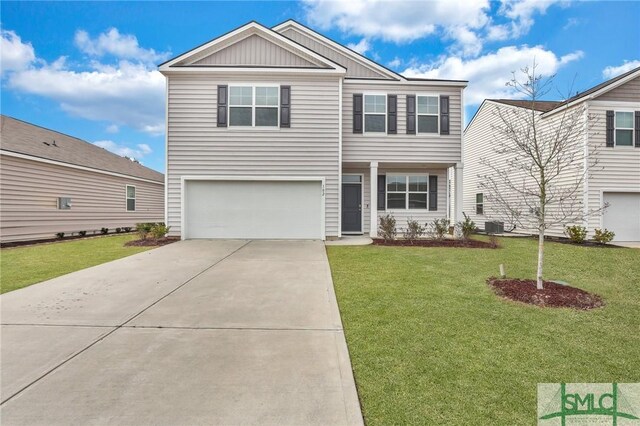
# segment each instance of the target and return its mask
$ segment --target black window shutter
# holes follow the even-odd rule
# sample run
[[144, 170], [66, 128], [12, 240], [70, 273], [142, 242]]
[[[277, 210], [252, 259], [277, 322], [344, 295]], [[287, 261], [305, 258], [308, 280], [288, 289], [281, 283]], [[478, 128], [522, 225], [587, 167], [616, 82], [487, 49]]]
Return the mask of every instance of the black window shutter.
[[388, 110], [387, 114], [388, 126], [387, 125], [388, 130], [387, 134], [397, 134], [397, 95], [388, 95], [387, 100], [388, 105], [387, 106], [387, 110]]
[[291, 95], [291, 86], [286, 85], [280, 87], [280, 128], [290, 128]]
[[440, 96], [440, 135], [450, 135], [450, 123], [449, 116], [450, 118], [449, 109], [449, 96]]
[[416, 134], [416, 100], [415, 95], [407, 95], [406, 98], [406, 134]]
[[227, 107], [228, 89], [228, 85], [218, 85], [217, 100], [217, 127], [227, 127]]
[[377, 210], [385, 211], [386, 183], [386, 175], [378, 175], [377, 194]]
[[363, 94], [353, 94], [353, 133], [363, 133]]
[[606, 113], [606, 147], [614, 147], [614, 117], [615, 115], [613, 110], [607, 110]]
[[429, 202], [429, 211], [438, 211], [437, 203], [438, 203], [437, 197], [438, 185], [437, 180], [437, 176], [429, 176], [429, 186], [428, 190]]
[[635, 111], [635, 146], [636, 148], [640, 148], [640, 111]]

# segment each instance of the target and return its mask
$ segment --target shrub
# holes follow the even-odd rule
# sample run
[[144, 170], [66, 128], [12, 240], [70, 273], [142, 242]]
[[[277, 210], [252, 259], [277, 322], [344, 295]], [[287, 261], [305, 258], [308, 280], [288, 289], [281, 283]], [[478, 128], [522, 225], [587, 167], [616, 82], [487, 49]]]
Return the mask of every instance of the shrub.
[[429, 236], [434, 239], [439, 240], [443, 240], [449, 229], [449, 220], [445, 218], [440, 219], [434, 219], [431, 223], [429, 227]]
[[84, 237], [85, 235], [86, 237], [87, 232], [87, 231], [82, 230], [84, 231], [79, 231], [79, 235]]
[[151, 231], [151, 230], [154, 225], [153, 223], [137, 223], [136, 226], [136, 231], [138, 234], [140, 239], [146, 239]]
[[418, 221], [411, 219], [407, 219], [407, 225], [403, 233], [404, 238], [411, 241], [415, 240], [423, 235], [425, 231], [425, 227], [423, 227]]
[[392, 215], [388, 214], [387, 215], [380, 217], [379, 230], [380, 235], [385, 241], [389, 241], [394, 240], [397, 234], [396, 225], [396, 219]]
[[156, 239], [160, 239], [166, 236], [170, 229], [170, 227], [166, 226], [165, 223], [160, 222], [160, 223], [153, 224], [150, 231], [154, 238]]
[[132, 228], [133, 227], [123, 227], [124, 232], [129, 233], [127, 232], [131, 232]]
[[498, 239], [494, 234], [490, 234], [489, 237], [489, 243], [492, 248], [498, 248], [499, 246]]
[[615, 233], [606, 229], [602, 230], [596, 227], [595, 232], [593, 239], [598, 243], [601, 244], [606, 244], [612, 241], [615, 236]]
[[463, 213], [464, 219], [463, 221], [457, 222], [463, 239], [467, 241], [470, 237], [477, 229], [476, 225], [466, 213]]
[[587, 230], [584, 226], [576, 225], [568, 226], [565, 228], [565, 232], [569, 239], [574, 243], [578, 244], [582, 244], [585, 242], [587, 235]]
[[115, 231], [116, 233], [120, 233], [122, 232], [122, 228], [118, 227], [116, 229], [115, 227]]
[[57, 234], [56, 232], [56, 237], [60, 239], [63, 239], [65, 235], [65, 233], [63, 232], [58, 232]]
[[108, 234], [109, 228], [103, 228], [105, 227], [101, 228], [100, 232], [102, 232], [100, 233], [104, 235]]

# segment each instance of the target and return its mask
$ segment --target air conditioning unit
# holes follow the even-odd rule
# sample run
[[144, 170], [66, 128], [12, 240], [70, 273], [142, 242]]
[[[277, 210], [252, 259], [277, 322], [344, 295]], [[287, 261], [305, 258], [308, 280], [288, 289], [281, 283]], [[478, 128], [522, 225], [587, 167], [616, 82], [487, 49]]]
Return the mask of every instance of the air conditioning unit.
[[504, 222], [494, 221], [487, 221], [484, 225], [485, 231], [486, 233], [491, 234], [500, 234], [504, 233]]

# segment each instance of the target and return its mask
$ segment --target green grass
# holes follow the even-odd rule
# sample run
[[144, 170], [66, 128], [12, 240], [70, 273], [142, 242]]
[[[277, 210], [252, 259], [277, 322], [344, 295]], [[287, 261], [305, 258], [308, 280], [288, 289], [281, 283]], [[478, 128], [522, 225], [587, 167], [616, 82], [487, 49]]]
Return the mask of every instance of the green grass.
[[124, 247], [125, 242], [135, 239], [134, 235], [115, 236], [101, 237], [37, 245], [25, 247], [5, 248], [0, 250], [0, 293], [8, 292], [75, 271], [141, 252], [149, 249], [149, 247]]
[[498, 264], [505, 263], [508, 277], [535, 278], [536, 242], [530, 239], [505, 238], [500, 241], [503, 248], [495, 250], [485, 249], [332, 246], [327, 249], [364, 416], [368, 425], [405, 424], [536, 424], [536, 383], [640, 382], [640, 251], [632, 249], [580, 247], [546, 242], [546, 279], [559, 279], [605, 297], [606, 307], [589, 311], [534, 307], [497, 298], [485, 283], [487, 277], [498, 274]]

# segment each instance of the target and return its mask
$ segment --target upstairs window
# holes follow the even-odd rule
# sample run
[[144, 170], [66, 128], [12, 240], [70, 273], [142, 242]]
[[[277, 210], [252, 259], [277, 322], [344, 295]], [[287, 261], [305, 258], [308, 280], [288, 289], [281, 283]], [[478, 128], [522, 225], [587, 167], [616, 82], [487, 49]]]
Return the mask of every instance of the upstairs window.
[[126, 210], [129, 211], [135, 211], [136, 209], [136, 187], [134, 186], [127, 185], [126, 188]]
[[386, 103], [387, 105], [386, 95], [364, 95], [364, 129], [365, 133], [375, 132], [386, 133]]
[[483, 193], [477, 193], [476, 196], [476, 214], [478, 215], [482, 215], [484, 214], [484, 210]]
[[417, 95], [417, 127], [418, 133], [438, 133], [439, 129], [438, 125], [439, 119], [439, 96], [425, 96]]
[[279, 92], [279, 88], [270, 86], [231, 86], [229, 89], [229, 126], [246, 127], [278, 127]]
[[615, 111], [615, 146], [633, 146], [633, 132], [634, 128], [633, 123], [633, 112], [627, 112]]

